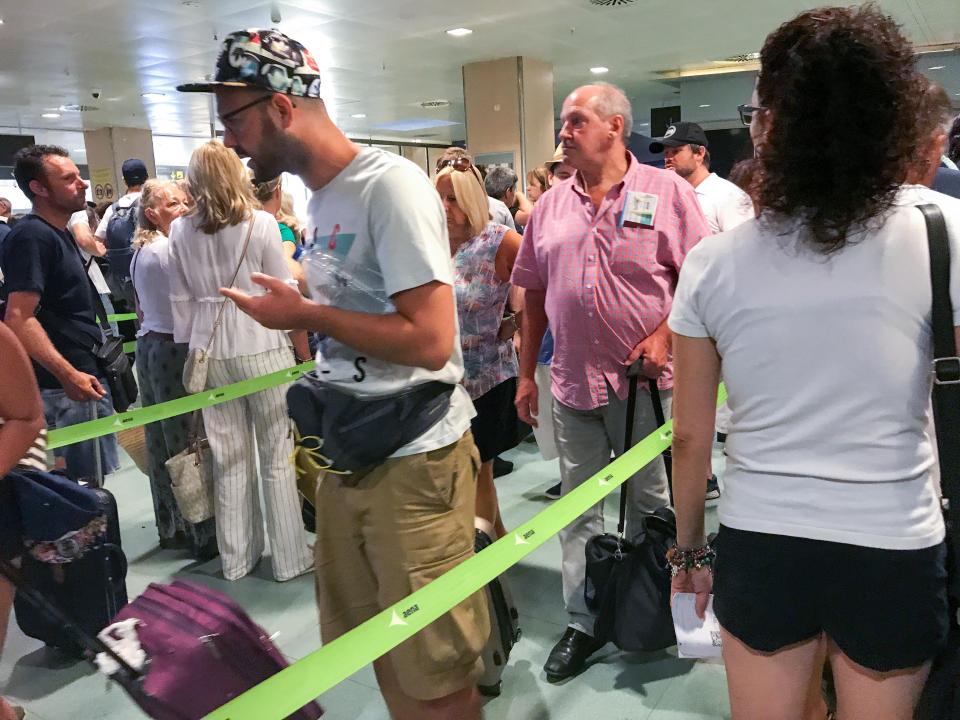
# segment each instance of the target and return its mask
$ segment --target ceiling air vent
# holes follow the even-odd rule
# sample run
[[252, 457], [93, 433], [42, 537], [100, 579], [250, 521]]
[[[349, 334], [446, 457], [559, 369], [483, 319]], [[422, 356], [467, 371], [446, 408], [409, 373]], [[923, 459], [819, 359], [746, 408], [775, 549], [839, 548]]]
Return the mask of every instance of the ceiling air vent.
[[760, 59], [760, 52], [750, 52], [752, 53], [739, 54], [724, 58], [721, 62], [730, 63], [744, 63], [753, 62]]
[[448, 107], [450, 104], [450, 100], [441, 99], [436, 100], [430, 100], [421, 102], [420, 105], [423, 108], [428, 109], [432, 109]]
[[97, 111], [101, 108], [94, 106], [75, 104], [66, 104], [59, 107], [60, 112], [86, 112]]
[[623, 6], [632, 4], [637, 0], [589, 0], [592, 5], [604, 7], [610, 7]]

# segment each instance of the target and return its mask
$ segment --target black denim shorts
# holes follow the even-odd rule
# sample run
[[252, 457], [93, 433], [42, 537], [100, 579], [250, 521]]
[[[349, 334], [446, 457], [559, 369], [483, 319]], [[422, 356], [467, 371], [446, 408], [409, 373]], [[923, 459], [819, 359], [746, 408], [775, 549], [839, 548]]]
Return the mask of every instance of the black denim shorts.
[[722, 526], [716, 541], [714, 609], [721, 625], [750, 648], [760, 652], [773, 652], [824, 633], [853, 661], [866, 668], [881, 672], [918, 666], [934, 658], [946, 642], [949, 626], [946, 580], [946, 544], [918, 550], [890, 550], [740, 530]]

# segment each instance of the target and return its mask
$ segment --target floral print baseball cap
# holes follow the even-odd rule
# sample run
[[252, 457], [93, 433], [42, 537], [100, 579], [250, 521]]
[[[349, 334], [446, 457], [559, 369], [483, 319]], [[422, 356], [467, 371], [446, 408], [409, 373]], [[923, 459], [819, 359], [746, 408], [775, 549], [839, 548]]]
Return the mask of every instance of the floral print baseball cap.
[[314, 58], [307, 48], [278, 30], [272, 29], [248, 29], [230, 33], [224, 41], [216, 65], [216, 73], [211, 81], [178, 85], [177, 90], [181, 92], [212, 92], [217, 87], [261, 88], [268, 91], [303, 97], [320, 98], [320, 81], [319, 68]]

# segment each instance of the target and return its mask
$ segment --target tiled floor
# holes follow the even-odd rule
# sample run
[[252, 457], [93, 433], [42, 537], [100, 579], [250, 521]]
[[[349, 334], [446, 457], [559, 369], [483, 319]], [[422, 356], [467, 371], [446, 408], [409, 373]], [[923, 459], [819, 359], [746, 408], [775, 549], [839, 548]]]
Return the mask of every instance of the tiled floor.
[[[486, 703], [486, 720], [565, 720], [603, 717], [607, 720], [709, 720], [730, 717], [722, 666], [677, 659], [675, 650], [646, 654], [620, 654], [611, 645], [599, 653], [583, 675], [555, 686], [546, 682], [542, 669], [546, 655], [566, 625], [561, 598], [559, 542], [553, 538], [507, 573], [521, 617], [522, 637], [511, 655], [501, 696]], [[267, 558], [252, 575], [232, 584], [221, 578], [218, 560], [198, 565], [179, 552], [158, 550], [147, 481], [125, 457], [124, 469], [107, 480], [119, 503], [124, 546], [131, 564], [127, 584], [132, 598], [149, 584], [176, 576], [193, 578], [229, 593], [245, 607], [252, 617], [272, 634], [281, 650], [294, 661], [320, 646], [312, 580], [309, 575], [281, 585], [271, 581]], [[32, 720], [136, 720], [144, 716], [119, 688], [84, 664], [55, 657], [37, 641], [24, 637], [12, 620], [0, 665], [0, 686], [11, 701], [25, 706]], [[524, 443], [505, 457], [516, 462], [516, 472], [496, 482], [507, 527], [521, 523], [548, 505], [541, 491], [558, 480], [557, 462], [542, 461], [535, 445]], [[372, 669], [368, 666], [321, 697], [329, 720], [385, 720], [389, 717], [377, 690]], [[607, 500], [608, 518], [616, 509], [615, 498]], [[715, 460], [718, 470], [723, 464], [719, 455]], [[707, 518], [715, 526], [712, 509]]]

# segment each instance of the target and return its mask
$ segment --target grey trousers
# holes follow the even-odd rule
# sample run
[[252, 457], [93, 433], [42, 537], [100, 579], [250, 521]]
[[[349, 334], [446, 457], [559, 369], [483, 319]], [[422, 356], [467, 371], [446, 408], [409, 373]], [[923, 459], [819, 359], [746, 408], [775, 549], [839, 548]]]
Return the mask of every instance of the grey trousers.
[[[620, 400], [608, 385], [609, 404], [589, 411], [575, 410], [555, 400], [553, 410], [555, 435], [560, 461], [562, 495], [568, 493], [610, 463], [612, 454], [618, 456], [623, 452], [626, 415], [626, 400]], [[590, 538], [604, 532], [603, 503], [598, 503], [561, 531], [563, 598], [570, 619], [569, 626], [593, 636], [594, 618], [584, 602], [585, 566], [585, 545]], [[623, 487], [628, 489], [626, 537], [631, 538], [642, 515], [669, 504], [669, 496], [665, 467], [659, 457], [631, 477]], [[641, 378], [634, 418], [633, 441], [638, 442], [657, 428], [650, 395]], [[665, 418], [671, 418], [672, 391], [660, 391]]]

